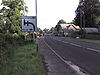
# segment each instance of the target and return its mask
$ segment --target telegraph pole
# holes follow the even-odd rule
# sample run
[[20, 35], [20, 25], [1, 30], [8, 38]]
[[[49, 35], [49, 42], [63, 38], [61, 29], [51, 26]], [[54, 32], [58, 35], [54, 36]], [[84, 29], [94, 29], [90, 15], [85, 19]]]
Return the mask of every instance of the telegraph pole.
[[81, 33], [81, 38], [82, 36], [82, 12], [80, 8], [80, 21]]

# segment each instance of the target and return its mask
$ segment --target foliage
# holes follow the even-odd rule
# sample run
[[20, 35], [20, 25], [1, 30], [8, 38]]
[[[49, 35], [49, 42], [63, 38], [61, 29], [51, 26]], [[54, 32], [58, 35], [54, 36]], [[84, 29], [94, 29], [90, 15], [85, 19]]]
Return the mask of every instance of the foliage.
[[91, 39], [93, 40], [87, 39], [79, 39], [82, 41], [93, 43], [95, 43], [100, 44], [100, 40], [95, 40]]
[[53, 26], [51, 29], [52, 34], [53, 33], [55, 32], [55, 28]]
[[18, 35], [21, 31], [21, 11], [23, 11], [23, 6], [24, 2], [21, 0], [3, 0], [2, 3], [3, 7], [0, 11], [0, 14], [3, 14], [1, 15], [0, 16], [0, 20], [1, 18], [0, 23], [0, 33], [7, 33], [8, 32], [13, 34], [14, 33], [18, 33]]
[[46, 33], [49, 29], [45, 28], [43, 31]]
[[66, 22], [62, 19], [60, 20], [59, 21], [57, 24], [66, 24]]
[[0, 71], [0, 75], [44, 75], [43, 67], [42, 63], [41, 54], [38, 52], [36, 52], [36, 44], [31, 43], [21, 46], [17, 46], [19, 47], [15, 48], [13, 53], [14, 53], [13, 57], [10, 58], [12, 59], [10, 59], [8, 64], [4, 66], [6, 66], [7, 67], [2, 67], [2, 69]]
[[55, 29], [56, 32], [58, 32], [61, 27], [60, 23], [61, 24], [68, 24], [62, 19], [60, 20], [59, 21], [56, 26]]
[[37, 31], [41, 34], [44, 32], [39, 28], [37, 28]]
[[56, 31], [58, 32], [61, 27], [61, 25], [56, 25], [55, 30]]
[[[84, 10], [84, 14], [82, 17], [83, 21], [82, 23], [83, 25], [84, 20], [83, 17], [84, 15], [85, 17], [85, 27], [97, 27], [97, 19], [100, 15], [99, 12], [100, 14], [100, 4], [99, 0], [80, 0], [79, 5], [76, 11], [75, 24], [79, 26], [80, 26], [80, 8], [83, 12]], [[82, 27], [83, 27], [84, 26], [82, 26]]]
[[[13, 49], [15, 45], [20, 44], [24, 42], [22, 38], [23, 37], [23, 33], [21, 31], [21, 16], [24, 15], [20, 12], [23, 11], [23, 4], [26, 4], [21, 0], [2, 0], [2, 4], [3, 6], [1, 10], [0, 8], [0, 60], [1, 58], [0, 63], [1, 63], [0, 65], [1, 67], [2, 63], [4, 64], [3, 60], [4, 62], [4, 60], [7, 61], [8, 56], [6, 55], [10, 55], [12, 53], [12, 49]], [[26, 6], [26, 10], [27, 12], [27, 8]], [[3, 59], [4, 57], [5, 59]]]
[[[21, 14], [21, 11], [23, 11], [23, 6], [25, 3], [21, 0], [2, 0], [2, 3], [1, 3], [3, 6], [1, 10], [0, 8], [0, 35], [2, 35], [6, 38], [2, 38], [5, 40], [5, 42], [12, 43], [13, 45], [13, 41], [16, 40], [17, 37], [17, 39], [22, 37], [23, 35], [23, 33], [21, 31], [21, 16], [24, 14]], [[26, 10], [27, 12], [27, 7]], [[3, 43], [2, 41], [1, 43]], [[0, 37], [1, 38], [3, 37]]]

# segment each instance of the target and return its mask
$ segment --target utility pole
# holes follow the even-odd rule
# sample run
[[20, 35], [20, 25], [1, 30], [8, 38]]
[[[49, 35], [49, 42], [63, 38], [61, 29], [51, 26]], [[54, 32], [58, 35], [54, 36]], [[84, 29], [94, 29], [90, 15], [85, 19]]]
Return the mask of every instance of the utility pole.
[[85, 26], [85, 16], [87, 8], [87, 4], [84, 0], [83, 3], [83, 29], [84, 27], [83, 37], [85, 38], [86, 33]]
[[83, 16], [83, 21], [84, 33], [83, 32], [84, 35], [84, 39], [85, 37], [86, 32], [85, 29], [85, 13]]
[[81, 38], [82, 36], [82, 13], [80, 8], [80, 21], [81, 33]]
[[[85, 3], [86, 2], [82, 1], [79, 6], [80, 16], [80, 21], [81, 33], [81, 37], [86, 37], [85, 36]], [[84, 29], [84, 31], [82, 31], [82, 26]], [[83, 35], [84, 36], [82, 36], [82, 35]]]

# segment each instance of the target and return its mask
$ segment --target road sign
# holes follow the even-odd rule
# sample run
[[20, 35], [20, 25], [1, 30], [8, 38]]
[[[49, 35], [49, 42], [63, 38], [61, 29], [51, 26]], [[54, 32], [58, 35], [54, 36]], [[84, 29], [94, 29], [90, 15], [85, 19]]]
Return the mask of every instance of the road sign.
[[22, 31], [25, 32], [31, 32], [36, 31], [36, 16], [22, 16]]

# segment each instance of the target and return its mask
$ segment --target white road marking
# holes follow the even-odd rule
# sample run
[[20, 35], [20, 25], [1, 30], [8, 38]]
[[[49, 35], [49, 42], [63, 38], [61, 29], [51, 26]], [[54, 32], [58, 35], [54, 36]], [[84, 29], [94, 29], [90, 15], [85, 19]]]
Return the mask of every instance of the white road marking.
[[[50, 49], [59, 59], [60, 57], [60, 61], [61, 60], [66, 64], [70, 66], [74, 71], [77, 71], [75, 72], [79, 75], [88, 75], [90, 74], [81, 72], [81, 68], [80, 68], [76, 65], [74, 65], [71, 61], [67, 61], [65, 60], [54, 50], [45, 42], [45, 39], [44, 42]], [[70, 63], [69, 64], [69, 62], [70, 62]], [[75, 69], [75, 67], [76, 67], [76, 68]]]
[[83, 46], [72, 43], [66, 42], [61, 40], [53, 39], [64, 43], [69, 43], [70, 44], [78, 47], [82, 47]]
[[82, 47], [82, 46], [72, 43], [68, 43], [70, 44], [78, 47]]
[[[79, 45], [72, 43], [67, 42], [60, 40], [54, 39], [53, 37], [53, 39], [61, 42], [70, 44], [71, 45], [84, 48], [81, 45]], [[91, 48], [85, 48], [86, 49], [93, 51], [98, 52], [100, 53], [100, 50], [95, 49]]]
[[85, 73], [81, 72], [81, 68], [78, 66], [74, 64], [70, 61], [65, 61], [69, 66], [75, 70], [81, 74], [79, 75], [88, 75], [90, 74], [86, 74], [88, 73], [84, 71], [84, 72]]
[[87, 48], [87, 49], [92, 51], [99, 52], [100, 54], [100, 50], [93, 49], [91, 48]]
[[61, 41], [64, 43], [68, 43], [70, 42]]

